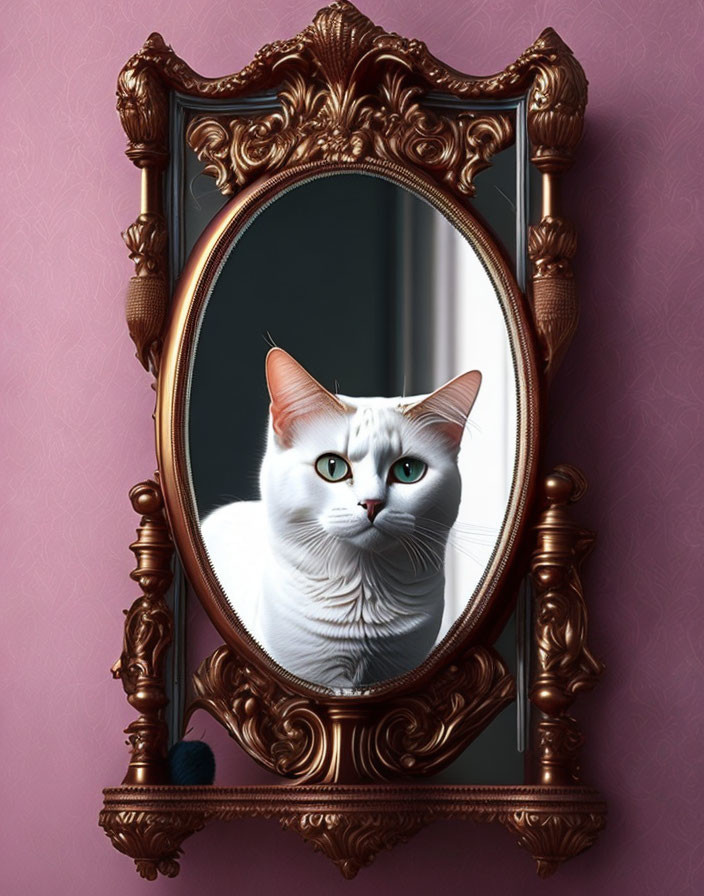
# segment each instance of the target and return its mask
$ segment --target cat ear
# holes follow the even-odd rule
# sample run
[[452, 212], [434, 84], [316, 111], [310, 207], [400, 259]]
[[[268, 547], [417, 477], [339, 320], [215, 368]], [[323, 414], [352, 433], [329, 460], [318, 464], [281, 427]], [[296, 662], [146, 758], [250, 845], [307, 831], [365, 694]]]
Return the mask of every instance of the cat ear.
[[460, 444], [466, 421], [473, 406], [481, 384], [482, 377], [480, 371], [474, 370], [456, 377], [425, 398], [413, 405], [404, 408], [405, 415], [424, 424], [438, 428], [451, 443], [454, 450], [459, 450]]
[[266, 379], [271, 402], [270, 409], [274, 432], [287, 448], [291, 443], [295, 424], [311, 416], [327, 413], [343, 414], [349, 411], [348, 407], [316, 381], [301, 365], [282, 349], [275, 347], [268, 352], [266, 359]]

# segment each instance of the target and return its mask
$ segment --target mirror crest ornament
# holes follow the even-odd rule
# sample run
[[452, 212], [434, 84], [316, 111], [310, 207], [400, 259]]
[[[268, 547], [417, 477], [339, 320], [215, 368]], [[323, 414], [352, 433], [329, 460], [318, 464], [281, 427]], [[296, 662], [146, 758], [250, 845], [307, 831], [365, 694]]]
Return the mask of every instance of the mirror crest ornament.
[[[585, 493], [586, 481], [574, 467], [560, 466], [539, 481], [537, 448], [545, 412], [545, 393], [577, 326], [577, 300], [571, 264], [577, 235], [557, 204], [559, 176], [570, 167], [582, 132], [587, 84], [583, 71], [559, 36], [549, 28], [505, 71], [485, 79], [461, 75], [433, 57], [422, 42], [387, 33], [345, 1], [325, 7], [297, 37], [265, 46], [240, 73], [219, 79], [202, 79], [154, 33], [119, 73], [117, 107], [129, 142], [126, 154], [142, 172], [141, 213], [123, 235], [136, 269], [128, 288], [126, 320], [140, 361], [157, 379], [160, 475], [134, 487], [129, 496], [141, 518], [132, 576], [143, 592], [126, 614], [123, 653], [113, 669], [139, 716], [127, 729], [132, 753], [123, 786], [107, 789], [100, 821], [116, 848], [135, 859], [141, 876], [176, 875], [182, 840], [212, 820], [251, 815], [273, 816], [331, 858], [346, 877], [435, 819], [448, 817], [502, 822], [535, 857], [542, 877], [593, 843], [605, 823], [605, 806], [598, 793], [580, 784], [578, 753], [583, 737], [569, 710], [577, 694], [594, 685], [602, 669], [587, 647], [587, 611], [578, 570], [595, 536], [572, 521], [569, 507]], [[202, 662], [194, 676], [190, 713], [204, 708], [266, 769], [296, 781], [296, 787], [182, 788], [167, 785], [164, 656], [175, 632], [168, 602], [174, 536], [182, 553], [190, 537], [174, 459], [184, 427], [178, 411], [179, 353], [190, 338], [179, 312], [206, 290], [201, 280], [222, 260], [227, 240], [280, 191], [321, 173], [364, 171], [412, 188], [482, 246], [513, 307], [514, 344], [520, 352], [523, 442], [520, 495], [494, 598], [442, 653], [442, 644], [415, 673], [354, 698], [331, 695], [278, 671], [242, 632], [235, 638], [216, 612], [210, 616], [227, 642]], [[517, 694], [514, 678], [492, 645], [512, 599], [499, 595], [514, 588], [521, 554], [529, 555], [534, 595], [534, 666], [529, 695], [535, 709], [534, 762], [525, 785], [500, 787], [383, 784], [386, 780], [430, 775], [452, 761]], [[212, 256], [184, 270], [171, 324], [167, 227], [162, 180], [169, 161], [170, 96], [175, 92], [216, 102], [251, 96], [275, 90], [281, 108], [264, 114], [196, 113], [188, 123], [184, 138], [223, 194], [234, 196], [232, 209], [210, 233]], [[525, 94], [530, 157], [542, 178], [542, 210], [528, 234], [527, 253], [532, 264], [526, 300], [490, 237], [466, 210], [478, 173], [515, 140], [515, 117], [494, 104]], [[470, 111], [432, 100], [440, 96], [493, 103], [492, 109]]]

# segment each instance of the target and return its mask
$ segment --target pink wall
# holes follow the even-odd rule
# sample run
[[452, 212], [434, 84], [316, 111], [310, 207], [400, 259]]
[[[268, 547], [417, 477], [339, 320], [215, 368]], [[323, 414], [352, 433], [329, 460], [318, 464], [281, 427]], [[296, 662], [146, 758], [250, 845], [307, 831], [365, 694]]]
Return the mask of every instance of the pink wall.
[[260, 45], [275, 37], [288, 37], [311, 20], [318, 2], [129, 0], [4, 2], [1, 106], [3, 136], [1, 461], [3, 502], [2, 799], [0, 890], [5, 894], [242, 893], [403, 893], [594, 893], [682, 894], [703, 892], [702, 627], [703, 473], [702, 294], [701, 89], [704, 76], [701, 3], [696, 0], [600, 0], [459, 2], [455, 0], [365, 0], [364, 11], [387, 28], [424, 38], [436, 54], [460, 69], [488, 72], [503, 68], [548, 24], [557, 28], [583, 63], [591, 83], [587, 135], [567, 196], [581, 233], [579, 268], [583, 313], [581, 327], [556, 389], [550, 456], [583, 467], [594, 484], [579, 512], [601, 535], [587, 574], [594, 647], [609, 666], [597, 696], [584, 698], [577, 709], [589, 737], [587, 777], [608, 796], [612, 813], [602, 843], [543, 884], [535, 878], [532, 864], [501, 829], [445, 823], [430, 827], [346, 884], [332, 865], [271, 822], [251, 821], [217, 827], [189, 842], [180, 879], [143, 883], [96, 826], [102, 786], [119, 782], [127, 760], [121, 730], [133, 716], [108, 669], [121, 647], [121, 612], [137, 593], [127, 577], [135, 518], [125, 496], [130, 486], [153, 471], [150, 382], [135, 360], [122, 315], [129, 262], [119, 234], [137, 213], [138, 174], [122, 154], [124, 139], [114, 108], [115, 75], [154, 28], [203, 74], [218, 75], [241, 68]]

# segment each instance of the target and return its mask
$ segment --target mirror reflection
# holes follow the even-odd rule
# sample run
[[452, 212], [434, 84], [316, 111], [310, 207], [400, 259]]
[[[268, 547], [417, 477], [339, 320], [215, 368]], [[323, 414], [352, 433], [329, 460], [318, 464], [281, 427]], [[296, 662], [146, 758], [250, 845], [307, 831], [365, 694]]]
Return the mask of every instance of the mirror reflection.
[[244, 626], [274, 660], [298, 678], [349, 694], [412, 671], [430, 654], [477, 594], [501, 533], [512, 486], [517, 446], [517, 387], [509, 337], [499, 295], [475, 248], [442, 214], [423, 199], [391, 181], [360, 173], [346, 173], [312, 179], [279, 195], [239, 234], [216, 280], [203, 314], [192, 368], [187, 421], [191, 481], [205, 549], [225, 595]]

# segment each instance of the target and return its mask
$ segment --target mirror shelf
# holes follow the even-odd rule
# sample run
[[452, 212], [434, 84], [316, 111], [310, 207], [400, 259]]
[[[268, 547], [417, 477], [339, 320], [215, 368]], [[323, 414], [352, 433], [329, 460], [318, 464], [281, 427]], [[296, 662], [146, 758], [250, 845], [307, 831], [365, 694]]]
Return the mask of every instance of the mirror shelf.
[[[143, 592], [126, 613], [123, 653], [113, 668], [138, 716], [127, 729], [132, 753], [123, 786], [107, 789], [100, 823], [117, 849], [132, 857], [144, 878], [177, 874], [181, 842], [211, 820], [261, 815], [276, 818], [333, 860], [347, 877], [436, 818], [500, 821], [535, 858], [542, 877], [592, 844], [605, 823], [602, 797], [580, 781], [578, 753], [583, 737], [569, 710], [578, 693], [593, 686], [603, 669], [587, 647], [587, 612], [579, 571], [594, 535], [573, 521], [571, 508], [587, 487], [582, 474], [571, 466], [541, 469], [540, 445], [546, 419], [547, 391], [577, 325], [577, 299], [571, 261], [577, 247], [574, 229], [557, 202], [559, 177], [570, 167], [582, 132], [587, 82], [571, 51], [550, 28], [502, 73], [482, 78], [463, 75], [436, 60], [422, 43], [383, 31], [347, 2], [335, 2], [298, 36], [263, 48], [243, 71], [223, 78], [203, 79], [153, 33], [118, 78], [118, 109], [128, 140], [127, 155], [142, 172], [141, 213], [123, 235], [136, 269], [128, 288], [127, 321], [139, 361], [156, 378], [158, 474], [133, 488], [129, 497], [140, 519], [132, 577]], [[382, 402], [398, 427], [408, 426], [408, 415], [434, 397], [472, 365], [469, 334], [480, 326], [479, 341], [486, 338], [491, 314], [498, 320], [498, 342], [479, 361], [482, 376], [453, 443], [446, 418], [438, 445], [462, 447], [461, 476], [467, 506], [473, 505], [471, 426], [474, 400], [487, 456], [509, 458], [496, 474], [507, 497], [483, 536], [489, 547], [470, 575], [442, 541], [441, 609], [420, 653], [393, 665], [364, 662], [368, 672], [310, 671], [286, 654], [245, 609], [241, 551], [233, 586], [205, 531], [210, 507], [243, 488], [221, 481], [209, 495], [207, 467], [222, 467], [198, 447], [226, 441], [227, 431], [209, 428], [210, 405], [197, 403], [215, 386], [200, 387], [200, 358], [236, 358], [226, 373], [221, 361], [213, 383], [253, 378], [242, 351], [217, 343], [219, 305], [238, 315], [232, 284], [247, 283], [246, 261], [259, 228], [265, 256], [278, 213], [302, 195], [309, 204], [322, 177], [334, 190], [357, 177], [352, 193], [362, 194], [373, 180], [397, 210], [388, 257], [422, 230], [422, 252], [399, 253], [396, 299], [371, 298], [359, 319], [385, 321], [378, 375], [343, 394], [304, 374], [352, 419], [379, 417], [364, 401]], [[263, 767], [296, 783], [292, 786], [180, 788], [169, 783], [167, 706], [166, 651], [184, 637], [171, 596], [175, 547], [191, 585], [225, 643], [194, 672], [186, 717], [168, 716], [180, 731], [195, 711], [204, 709]], [[416, 783], [452, 762], [514, 700], [531, 701], [533, 718], [524, 784], [496, 787]], [[493, 644], [513, 608], [520, 582], [527, 574], [532, 592], [532, 658], [520, 686]], [[429, 244], [444, 246], [475, 279], [460, 281], [458, 295], [487, 293], [487, 313], [460, 327], [463, 303], [448, 306], [444, 331], [438, 309], [449, 290], [447, 253], [432, 267]], [[517, 159], [511, 224], [492, 219], [483, 185], [508, 151]], [[180, 204], [187, 172], [210, 184], [204, 233], [189, 232]], [[299, 328], [281, 322], [286, 348], [301, 343], [305, 361], [323, 381], [343, 369], [352, 384], [358, 372], [339, 346], [333, 366], [310, 353]], [[490, 448], [492, 420], [480, 414], [490, 395], [505, 409], [508, 453]], [[301, 238], [285, 268], [293, 294], [304, 294], [306, 277], [297, 286], [295, 269], [311, 270], [300, 246], [325, 237], [306, 236], [299, 210]], [[378, 524], [367, 508], [373, 538], [383, 539], [382, 519], [407, 492], [387, 479]], [[272, 412], [268, 444], [291, 450], [276, 423], [270, 352], [265, 361]], [[539, 206], [530, 211], [527, 159], [539, 182]], [[372, 250], [348, 236], [337, 241], [355, 259]], [[467, 524], [458, 491], [449, 531]], [[425, 298], [414, 299], [413, 281], [441, 284]], [[311, 298], [298, 315], [309, 320], [319, 308]], [[259, 303], [274, 311], [276, 288]], [[458, 347], [455, 361], [444, 358], [454, 338]], [[224, 328], [234, 333], [241, 319], [232, 316]], [[422, 341], [437, 330], [434, 350]], [[246, 496], [232, 511], [248, 512]]]

